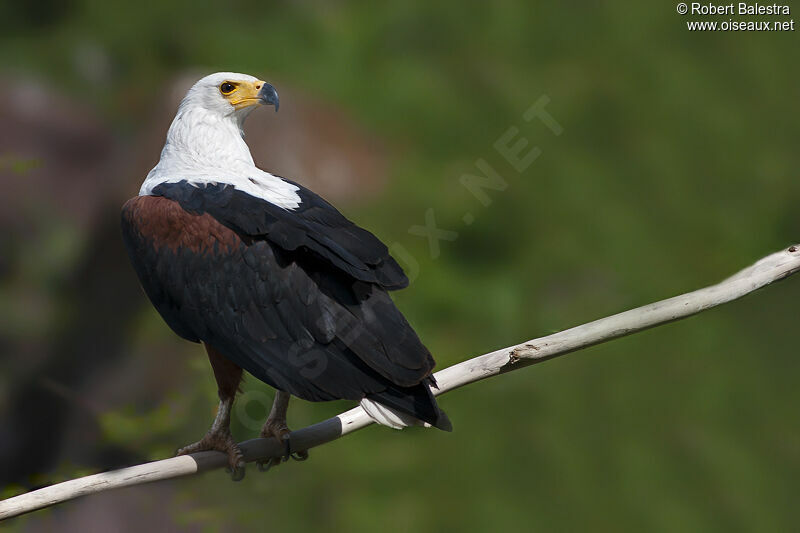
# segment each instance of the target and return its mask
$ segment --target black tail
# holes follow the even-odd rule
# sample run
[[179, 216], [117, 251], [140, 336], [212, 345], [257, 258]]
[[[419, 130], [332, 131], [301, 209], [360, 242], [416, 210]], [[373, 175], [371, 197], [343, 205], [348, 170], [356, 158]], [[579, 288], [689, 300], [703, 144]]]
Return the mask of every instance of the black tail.
[[446, 414], [439, 408], [431, 391], [431, 386], [435, 386], [434, 378], [427, 378], [419, 384], [411, 387], [392, 386], [384, 391], [367, 395], [368, 398], [403, 413], [410, 415], [439, 429], [446, 431], [452, 431], [452, 425]]

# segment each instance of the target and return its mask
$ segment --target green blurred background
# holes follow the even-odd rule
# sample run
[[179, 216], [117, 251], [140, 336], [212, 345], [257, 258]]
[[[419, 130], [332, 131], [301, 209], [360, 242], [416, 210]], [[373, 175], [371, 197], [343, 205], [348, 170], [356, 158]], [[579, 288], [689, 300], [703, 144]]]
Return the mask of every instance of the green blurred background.
[[[247, 126], [248, 141], [259, 164], [318, 190], [354, 219], [414, 259], [414, 282], [395, 299], [443, 368], [463, 359], [712, 283], [798, 239], [800, 50], [797, 33], [690, 33], [673, 3], [533, 2], [224, 2], [117, 3], [93, 0], [0, 3], [0, 173], [0, 483], [5, 496], [88, 472], [164, 457], [202, 435], [214, 416], [216, 388], [202, 348], [177, 339], [145, 300], [119, 240], [118, 212], [155, 162], [181, 93], [198, 77], [220, 69], [251, 73], [272, 82], [281, 94], [281, 113], [254, 113]], [[368, 429], [313, 451], [309, 462], [285, 464], [263, 476], [252, 466], [241, 484], [218, 472], [91, 497], [15, 520], [10, 530], [129, 531], [438, 531], [446, 530], [775, 531], [797, 528], [800, 467], [800, 436], [796, 313], [800, 282], [792, 278], [721, 309], [458, 390], [440, 399], [456, 431]], [[232, 428], [237, 439], [253, 438], [273, 391], [250, 378]], [[543, 153], [523, 172], [517, 172], [492, 145], [511, 126]], [[508, 183], [505, 191], [488, 190], [487, 207], [458, 182], [481, 157]], [[430, 208], [440, 228], [459, 233], [433, 258], [426, 240], [410, 232]], [[334, 415], [349, 404], [292, 402], [289, 424], [298, 428]], [[558, 137], [540, 121], [525, 122], [522, 114], [544, 94], [551, 100], [546, 108], [564, 129]]]

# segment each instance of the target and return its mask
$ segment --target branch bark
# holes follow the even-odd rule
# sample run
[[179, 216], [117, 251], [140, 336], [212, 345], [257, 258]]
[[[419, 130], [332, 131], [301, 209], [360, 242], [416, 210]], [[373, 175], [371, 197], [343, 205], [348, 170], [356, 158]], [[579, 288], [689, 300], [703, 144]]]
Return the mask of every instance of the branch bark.
[[[656, 326], [687, 317], [739, 298], [771, 283], [787, 277], [800, 270], [800, 244], [772, 254], [716, 285], [657, 302], [520, 344], [475, 357], [437, 372], [435, 376], [439, 386], [438, 395], [474, 382]], [[97, 492], [199, 473], [226, 466], [226, 456], [218, 452], [200, 452], [74, 479], [0, 501], [0, 520], [9, 518]], [[292, 447], [301, 450], [316, 447], [363, 428], [373, 423], [360, 406], [337, 416], [291, 433]], [[280, 457], [285, 451], [274, 439], [253, 439], [240, 443], [246, 462]]]

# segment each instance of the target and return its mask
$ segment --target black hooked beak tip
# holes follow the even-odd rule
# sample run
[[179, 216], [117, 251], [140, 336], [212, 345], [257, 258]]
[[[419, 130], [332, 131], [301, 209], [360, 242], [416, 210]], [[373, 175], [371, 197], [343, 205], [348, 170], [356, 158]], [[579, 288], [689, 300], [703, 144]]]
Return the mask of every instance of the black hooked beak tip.
[[262, 87], [258, 93], [258, 97], [263, 104], [274, 105], [276, 113], [278, 111], [279, 105], [279, 99], [278, 94], [276, 90], [272, 85], [268, 83], [264, 83]]

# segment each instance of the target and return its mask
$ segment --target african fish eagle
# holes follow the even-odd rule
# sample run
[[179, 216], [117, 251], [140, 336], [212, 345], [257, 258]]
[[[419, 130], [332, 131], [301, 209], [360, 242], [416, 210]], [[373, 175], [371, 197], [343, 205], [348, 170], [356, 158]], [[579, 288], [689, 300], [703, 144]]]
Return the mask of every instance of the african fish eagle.
[[172, 330], [184, 339], [203, 343], [217, 382], [220, 404], [210, 431], [198, 442], [182, 448], [177, 454], [216, 449], [227, 454], [232, 471], [243, 470], [242, 454], [229, 432], [231, 408], [244, 370], [276, 389], [275, 403], [260, 434], [285, 439], [288, 434], [286, 411], [290, 394], [309, 401], [344, 399], [360, 401], [367, 413], [379, 423], [397, 428], [422, 423], [450, 431], [449, 418], [438, 408], [432, 393], [434, 360], [387, 293], [409, 285], [403, 270], [374, 235], [351, 222], [328, 202], [300, 184], [258, 169], [243, 138], [243, 121], [259, 104], [280, 105], [275, 87], [250, 75], [224, 72], [203, 77], [186, 94], [169, 129], [159, 162], [148, 174], [137, 196], [127, 202], [122, 209], [122, 233], [131, 261], [149, 299]]

